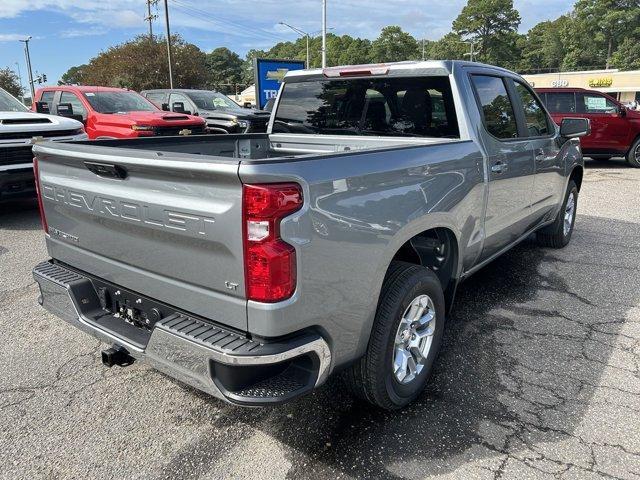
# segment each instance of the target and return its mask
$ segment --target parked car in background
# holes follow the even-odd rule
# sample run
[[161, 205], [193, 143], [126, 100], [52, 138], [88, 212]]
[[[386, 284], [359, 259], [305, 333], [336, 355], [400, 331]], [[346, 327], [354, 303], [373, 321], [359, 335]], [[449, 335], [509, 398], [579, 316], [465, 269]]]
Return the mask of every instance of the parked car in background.
[[151, 101], [160, 108], [177, 113], [185, 113], [200, 116], [206, 120], [207, 130], [211, 133], [265, 133], [270, 117], [269, 112], [246, 108], [242, 107], [222, 93], [210, 90], [170, 89], [143, 90], [141, 94]]
[[40, 303], [62, 319], [114, 346], [102, 353], [104, 365], [127, 365], [137, 358], [201, 390], [236, 404], [254, 406], [285, 402], [309, 392], [340, 370], [354, 394], [385, 409], [399, 409], [418, 397], [429, 380], [459, 283], [534, 232], [542, 246], [561, 248], [570, 243], [584, 168], [578, 138], [590, 130], [586, 119], [565, 119], [558, 130], [526, 80], [505, 69], [467, 62], [434, 61], [345, 67], [289, 72], [274, 106], [272, 130], [264, 134], [209, 135], [193, 138], [136, 139], [56, 144], [44, 142], [35, 146], [48, 251], [52, 259], [37, 266], [33, 272], [41, 292]]
[[89, 86], [57, 86], [38, 89], [32, 109], [37, 111], [50, 113], [56, 115], [74, 118], [82, 122], [90, 139], [150, 137], [159, 135], [200, 134], [205, 133], [205, 122], [201, 118], [185, 114], [175, 114], [162, 111], [141, 95], [131, 90], [107, 87]]
[[0, 87], [0, 200], [20, 196], [35, 196], [35, 187], [33, 167], [32, 141], [33, 137], [40, 137], [55, 141], [64, 140], [83, 140], [88, 138], [81, 123], [75, 120], [40, 114], [32, 112], [17, 99]]
[[614, 156], [624, 156], [629, 164], [636, 168], [640, 167], [640, 112], [635, 111], [628, 108], [610, 96], [600, 92], [579, 88], [537, 88], [537, 92], [545, 104], [555, 122], [559, 125], [563, 119], [569, 117], [577, 117], [590, 119], [591, 125], [591, 134], [581, 139], [581, 147], [585, 156], [600, 159], [609, 159]]

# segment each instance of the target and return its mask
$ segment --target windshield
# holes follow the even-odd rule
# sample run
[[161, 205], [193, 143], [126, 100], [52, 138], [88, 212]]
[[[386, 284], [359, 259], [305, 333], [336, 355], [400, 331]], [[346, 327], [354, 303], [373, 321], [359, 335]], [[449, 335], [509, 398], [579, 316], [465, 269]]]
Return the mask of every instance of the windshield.
[[129, 112], [134, 111], [158, 111], [157, 107], [140, 95], [134, 92], [120, 91], [105, 91], [103, 92], [88, 92], [84, 94], [85, 97], [96, 112], [103, 113]]
[[397, 78], [331, 80], [318, 80], [295, 83], [285, 83], [274, 121], [273, 132], [336, 134], [433, 137], [458, 138], [459, 132], [450, 83], [448, 77], [409, 77]]
[[196, 105], [199, 108], [204, 110], [225, 109], [236, 109], [240, 108], [239, 105], [234, 102], [229, 98], [227, 96], [217, 92], [209, 91], [189, 91], [187, 94]]
[[21, 102], [4, 90], [0, 88], [0, 111], [11, 112], [22, 112], [29, 110]]

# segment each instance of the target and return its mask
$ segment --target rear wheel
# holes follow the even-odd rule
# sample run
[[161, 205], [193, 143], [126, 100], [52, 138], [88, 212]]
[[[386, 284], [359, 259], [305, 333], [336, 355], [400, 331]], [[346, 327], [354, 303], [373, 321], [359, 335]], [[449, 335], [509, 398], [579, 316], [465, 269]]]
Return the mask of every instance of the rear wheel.
[[393, 262], [385, 279], [367, 351], [364, 357], [348, 370], [344, 376], [347, 384], [355, 395], [384, 409], [395, 410], [406, 406], [422, 392], [429, 378], [442, 341], [445, 306], [443, 292], [437, 276], [428, 268], [402, 262]]
[[570, 241], [574, 227], [577, 210], [578, 192], [577, 187], [574, 181], [570, 179], [563, 204], [554, 223], [538, 231], [536, 235], [539, 244], [546, 247], [557, 248], [564, 248]]
[[626, 159], [629, 165], [636, 168], [640, 168], [640, 137], [638, 137], [632, 146], [627, 154]]

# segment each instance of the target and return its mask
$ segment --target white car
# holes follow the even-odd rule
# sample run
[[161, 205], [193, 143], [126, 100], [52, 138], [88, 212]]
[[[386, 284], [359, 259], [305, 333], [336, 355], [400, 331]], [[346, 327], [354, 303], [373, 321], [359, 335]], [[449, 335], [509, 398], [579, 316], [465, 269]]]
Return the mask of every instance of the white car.
[[0, 87], [0, 201], [11, 197], [22, 196], [35, 196], [35, 188], [33, 168], [32, 142], [34, 137], [43, 137], [54, 141], [84, 140], [88, 138], [81, 122], [72, 119], [32, 112], [18, 100]]

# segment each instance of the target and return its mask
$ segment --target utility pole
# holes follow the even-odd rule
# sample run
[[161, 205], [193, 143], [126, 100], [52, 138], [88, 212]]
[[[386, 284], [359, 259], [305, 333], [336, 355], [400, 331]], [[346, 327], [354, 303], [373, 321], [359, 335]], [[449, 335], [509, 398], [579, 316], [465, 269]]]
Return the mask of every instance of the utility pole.
[[327, 24], [327, 3], [326, 5], [327, 0], [322, 0], [322, 68], [326, 68], [326, 56], [327, 50], [326, 46]]
[[157, 15], [151, 13], [151, 9], [152, 5], [156, 5], [158, 0], [146, 0], [147, 4], [147, 15], [144, 19], [144, 20], [149, 22], [149, 32], [150, 40], [153, 41], [153, 22], [157, 17]]
[[424, 62], [425, 58], [425, 40], [423, 37], [422, 42], [422, 59]]
[[168, 59], [169, 77], [169, 84], [171, 89], [173, 89], [172, 59], [171, 45], [170, 34], [169, 19], [168, 0], [164, 0], [164, 4], [166, 25], [166, 39]]
[[[17, 69], [18, 76], [21, 88], [21, 92], [22, 90], [23, 84], [20, 70], [19, 63], [17, 62], [15, 62]], [[24, 105], [24, 94], [22, 91], [21, 96], [21, 100]]]
[[287, 27], [302, 36], [306, 37], [306, 69], [310, 68], [310, 37], [309, 33], [303, 31], [284, 22], [279, 22], [279, 24]]
[[29, 42], [33, 36], [29, 36], [25, 39], [19, 41], [25, 43], [25, 56], [28, 70], [29, 88], [30, 86], [31, 99], [32, 103], [34, 101], [35, 93], [34, 83], [30, 58], [29, 49]]

